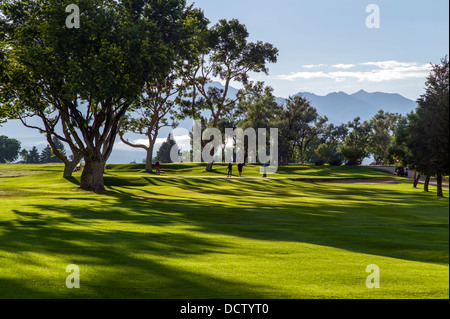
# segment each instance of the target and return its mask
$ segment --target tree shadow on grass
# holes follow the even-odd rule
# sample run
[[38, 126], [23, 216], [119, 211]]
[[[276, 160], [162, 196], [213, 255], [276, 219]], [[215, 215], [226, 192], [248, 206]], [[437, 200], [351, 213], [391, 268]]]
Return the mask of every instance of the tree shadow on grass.
[[[261, 298], [268, 287], [240, 282], [168, 265], [159, 261], [167, 258], [181, 260], [194, 256], [199, 260], [230, 248], [209, 235], [214, 234], [259, 240], [307, 243], [339, 248], [354, 252], [448, 265], [448, 214], [444, 211], [442, 202], [421, 193], [409, 193], [398, 190], [362, 185], [356, 187], [302, 184], [288, 180], [254, 181], [243, 180], [225, 185], [224, 181], [201, 179], [145, 179], [124, 185], [123, 180], [109, 179], [110, 192], [106, 195], [79, 196], [61, 196], [48, 204], [30, 203], [14, 211], [18, 219], [1, 225], [5, 230], [0, 235], [0, 250], [15, 253], [45, 251], [60, 258], [99, 267], [110, 264], [108, 276], [93, 279], [87, 283], [91, 296], [103, 297], [158, 298]], [[176, 190], [176, 196], [164, 193], [167, 186]], [[5, 296], [10, 287], [0, 288], [0, 296]], [[34, 290], [25, 285], [24, 294]], [[190, 231], [176, 232], [177, 226]], [[194, 194], [182, 196], [185, 189]], [[112, 283], [107, 278], [116, 278]], [[71, 204], [74, 199], [78, 205]]]
[[64, 177], [64, 179], [65, 179], [69, 182], [75, 185], [80, 186], [80, 184], [81, 184], [79, 180], [72, 176], [70, 177]]
[[[184, 198], [158, 199], [155, 203], [161, 212], [176, 211], [182, 215], [186, 223], [192, 225], [198, 231], [265, 240], [292, 241], [323, 245], [358, 252], [417, 261], [448, 264], [448, 216], [441, 201], [427, 194], [406, 192], [379, 185], [376, 189], [371, 185], [359, 185], [355, 187], [301, 184], [279, 180], [272, 180], [270, 188], [266, 182], [242, 181], [228, 188], [219, 188], [214, 186], [223, 186], [223, 182], [217, 181], [208, 182], [178, 179], [160, 181], [161, 185], [169, 185], [184, 190], [211, 195], [208, 199], [194, 198]], [[138, 201], [152, 201], [147, 196], [128, 195]], [[292, 200], [304, 196], [303, 202]], [[261, 201], [265, 197], [270, 200]], [[147, 192], [144, 187], [141, 192]]]
[[[18, 256], [26, 256], [29, 252], [59, 259], [64, 263], [58, 273], [61, 281], [50, 280], [37, 287], [31, 281], [5, 278], [0, 273], [0, 297], [39, 298], [83, 297], [94, 298], [180, 298], [264, 298], [260, 292], [264, 287], [222, 278], [204, 273], [170, 265], [160, 261], [166, 259], [179, 259], [181, 263], [185, 257], [194, 256], [200, 262], [204, 256], [220, 251], [224, 247], [222, 243], [189, 233], [154, 229], [174, 222], [169, 214], [164, 218], [148, 209], [137, 206], [130, 207], [139, 210], [131, 213], [113, 209], [115, 203], [111, 203], [106, 214], [88, 206], [52, 205], [33, 205], [41, 212], [33, 213], [19, 210], [15, 210], [16, 219], [8, 223], [0, 236], [0, 251], [12, 253]], [[72, 263], [83, 266], [85, 273], [93, 272], [97, 269], [103, 269], [104, 273], [94, 277], [83, 276], [83, 288], [80, 293], [70, 294], [57, 288], [65, 283], [65, 267]], [[27, 257], [26, 264], [36, 269], [52, 269], [52, 265], [40, 262], [40, 258]], [[125, 230], [117, 229], [126, 222], [138, 225], [151, 225], [150, 230], [139, 227], [132, 227]], [[27, 278], [27, 273], [18, 277]], [[101, 227], [106, 222], [110, 226]]]
[[312, 175], [311, 178], [361, 178], [371, 176], [393, 176], [389, 173], [378, 169], [360, 166], [349, 166], [345, 165], [337, 166], [332, 166], [326, 165], [322, 166], [310, 165], [280, 165], [277, 174], [281, 176], [286, 175], [291, 175], [293, 178], [295, 175], [303, 177], [310, 175]]
[[[183, 224], [198, 232], [230, 235], [239, 237], [263, 240], [302, 242], [340, 248], [357, 252], [418, 261], [448, 264], [448, 217], [442, 209], [442, 203], [423, 194], [411, 194], [406, 198], [404, 192], [387, 189], [375, 189], [367, 185], [361, 185], [356, 188], [347, 188], [343, 186], [311, 185], [282, 180], [272, 180], [271, 183], [242, 181], [223, 188], [223, 182], [198, 179], [160, 179], [153, 187], [127, 187], [115, 188], [109, 198], [113, 201], [96, 209], [107, 213], [96, 214], [101, 219], [111, 220], [118, 218], [137, 224], [148, 225], [158, 225]], [[81, 212], [79, 208], [64, 207], [59, 210], [68, 212], [77, 220], [92, 220], [92, 212]], [[162, 186], [170, 186], [180, 190], [174, 194], [165, 195]], [[109, 214], [118, 207], [124, 208], [133, 214]], [[183, 189], [195, 193], [190, 197], [183, 197]], [[53, 206], [49, 207], [37, 206], [40, 210], [58, 210]], [[210, 196], [195, 196], [196, 193]], [[299, 198], [303, 198], [301, 202], [295, 201]]]

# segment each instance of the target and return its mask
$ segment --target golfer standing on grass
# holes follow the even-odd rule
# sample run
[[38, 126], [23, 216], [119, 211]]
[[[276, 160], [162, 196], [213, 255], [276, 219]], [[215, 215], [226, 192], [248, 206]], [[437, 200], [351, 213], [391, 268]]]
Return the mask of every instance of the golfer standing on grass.
[[242, 172], [244, 163], [243, 165], [243, 163], [239, 163], [238, 165], [239, 177], [242, 177]]
[[160, 163], [158, 160], [155, 164], [156, 172], [157, 175], [160, 175]]
[[227, 177], [231, 177], [232, 175], [232, 163], [230, 163], [229, 162], [228, 166], [227, 170], [228, 168], [228, 173]]

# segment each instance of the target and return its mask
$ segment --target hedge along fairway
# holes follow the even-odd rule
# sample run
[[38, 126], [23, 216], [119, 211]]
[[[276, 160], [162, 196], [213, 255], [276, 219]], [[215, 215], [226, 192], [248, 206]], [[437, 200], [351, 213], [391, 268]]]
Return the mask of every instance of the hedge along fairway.
[[[395, 184], [304, 183], [294, 180], [300, 178], [350, 178], [393, 177], [387, 173], [365, 167], [336, 167], [294, 166], [280, 167], [279, 173], [266, 179], [261, 178], [257, 166], [247, 166], [243, 172], [249, 177], [226, 179], [225, 165], [215, 165], [213, 173], [204, 173], [202, 164], [163, 165], [161, 177], [142, 172], [141, 166], [108, 166], [105, 177], [108, 192], [102, 195], [79, 191], [79, 172], [70, 180], [62, 179], [62, 165], [0, 165], [0, 298], [365, 298], [449, 298], [448, 235], [449, 203], [447, 189], [444, 198], [436, 198], [434, 186], [429, 194], [411, 187], [410, 182], [400, 179]], [[66, 288], [66, 267], [72, 263], [80, 267], [80, 289]], [[380, 289], [366, 288], [366, 267], [373, 264], [380, 268]]]

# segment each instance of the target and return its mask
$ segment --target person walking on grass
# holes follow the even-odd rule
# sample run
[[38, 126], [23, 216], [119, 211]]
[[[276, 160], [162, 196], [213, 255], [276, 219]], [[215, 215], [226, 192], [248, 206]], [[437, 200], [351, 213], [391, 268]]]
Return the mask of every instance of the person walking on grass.
[[156, 172], [157, 175], [160, 175], [160, 163], [158, 160], [155, 164]]
[[239, 177], [242, 177], [242, 173], [244, 164], [240, 163], [239, 162], [238, 167]]
[[227, 177], [232, 177], [232, 163], [229, 163], [227, 169], [228, 169], [228, 173]]
[[264, 164], [263, 178], [266, 178], [267, 176], [267, 163], [264, 163]]

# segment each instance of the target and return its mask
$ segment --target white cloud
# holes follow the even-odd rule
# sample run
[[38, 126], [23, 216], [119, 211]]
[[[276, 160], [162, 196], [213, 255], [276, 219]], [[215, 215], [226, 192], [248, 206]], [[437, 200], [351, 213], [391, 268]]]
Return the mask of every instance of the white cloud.
[[300, 72], [292, 73], [288, 75], [280, 75], [275, 77], [275, 78], [283, 80], [293, 81], [299, 79], [307, 79], [322, 78], [326, 78], [327, 74], [325, 72], [319, 71], [321, 72]]
[[355, 67], [355, 65], [353, 64], [336, 64], [331, 66], [334, 68], [343, 69], [349, 69]]
[[408, 62], [388, 61], [381, 61], [379, 62], [370, 62], [360, 63], [360, 65], [371, 66], [376, 66], [383, 69], [390, 69], [400, 67], [413, 67], [417, 65], [417, 63], [415, 62]]
[[[355, 79], [361, 82], [379, 82], [397, 80], [402, 80], [410, 78], [426, 78], [431, 70], [431, 66], [428, 64], [420, 64], [416, 62], [380, 61], [382, 62], [369, 62], [361, 63], [358, 65], [367, 66], [372, 66], [377, 67], [367, 71], [331, 71], [333, 72], [318, 71], [310, 72], [306, 71], [293, 73], [286, 75], [280, 75], [275, 78], [290, 81], [294, 81], [300, 79], [308, 80], [321, 78], [332, 79], [338, 82], [342, 82], [348, 79]], [[339, 65], [341, 69], [346, 69], [348, 65]]]
[[309, 65], [303, 65], [303, 68], [309, 69], [313, 68], [317, 68], [326, 66], [326, 64], [313, 64]]

